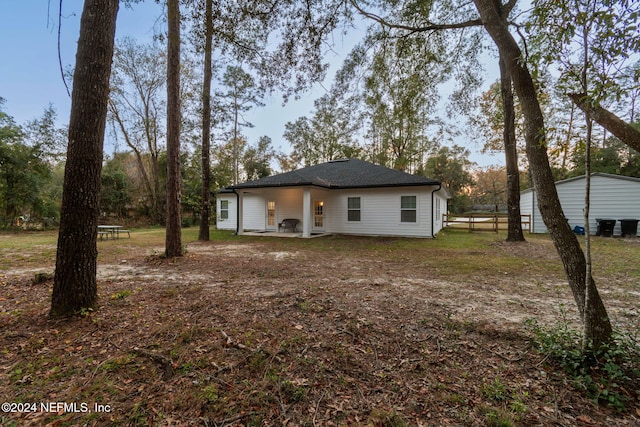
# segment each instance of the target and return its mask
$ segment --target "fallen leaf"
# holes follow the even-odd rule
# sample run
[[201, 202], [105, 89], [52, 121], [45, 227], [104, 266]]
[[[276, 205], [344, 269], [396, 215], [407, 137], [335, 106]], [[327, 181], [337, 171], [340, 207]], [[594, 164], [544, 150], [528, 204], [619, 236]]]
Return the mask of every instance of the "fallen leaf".
[[589, 417], [585, 415], [581, 415], [575, 418], [577, 419], [577, 420], [584, 423], [589, 424], [595, 424], [595, 422]]

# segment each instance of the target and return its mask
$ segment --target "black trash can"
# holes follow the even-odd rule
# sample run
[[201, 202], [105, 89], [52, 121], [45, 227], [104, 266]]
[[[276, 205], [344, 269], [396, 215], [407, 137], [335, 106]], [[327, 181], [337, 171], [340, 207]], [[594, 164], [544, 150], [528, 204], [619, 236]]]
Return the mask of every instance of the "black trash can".
[[596, 235], [606, 237], [612, 237], [616, 221], [615, 219], [603, 219], [597, 218], [596, 220], [597, 224], [597, 228]]
[[636, 219], [620, 219], [621, 229], [621, 233], [622, 237], [637, 237], [637, 227], [640, 220]]

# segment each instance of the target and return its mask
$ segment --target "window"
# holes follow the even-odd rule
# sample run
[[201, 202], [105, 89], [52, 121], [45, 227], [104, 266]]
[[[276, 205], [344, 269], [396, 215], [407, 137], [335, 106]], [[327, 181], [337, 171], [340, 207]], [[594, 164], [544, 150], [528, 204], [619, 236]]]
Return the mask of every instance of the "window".
[[268, 201], [267, 204], [267, 226], [271, 227], [275, 227], [276, 221], [275, 216], [276, 218], [276, 205], [275, 201]]
[[228, 219], [229, 217], [229, 201], [227, 200], [221, 200], [220, 203], [220, 218], [224, 220]]
[[417, 204], [416, 201], [416, 196], [401, 196], [401, 222], [411, 222], [415, 223], [417, 218], [416, 209]]
[[349, 222], [357, 222], [361, 221], [361, 197], [348, 197], [348, 218], [347, 218]]
[[324, 211], [324, 202], [322, 201], [314, 201], [314, 227], [318, 228], [322, 228], [323, 227]]

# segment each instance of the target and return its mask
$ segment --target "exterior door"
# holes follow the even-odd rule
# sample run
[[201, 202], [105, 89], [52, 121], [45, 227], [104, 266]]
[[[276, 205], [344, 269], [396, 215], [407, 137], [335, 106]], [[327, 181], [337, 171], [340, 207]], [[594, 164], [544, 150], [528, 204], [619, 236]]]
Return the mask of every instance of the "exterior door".
[[276, 215], [276, 205], [275, 201], [267, 201], [266, 208], [267, 209], [266, 214], [266, 229], [269, 230], [276, 230], [277, 228]]
[[317, 230], [320, 231], [324, 230], [324, 202], [320, 200], [316, 200], [313, 204], [314, 208], [313, 209], [313, 230]]

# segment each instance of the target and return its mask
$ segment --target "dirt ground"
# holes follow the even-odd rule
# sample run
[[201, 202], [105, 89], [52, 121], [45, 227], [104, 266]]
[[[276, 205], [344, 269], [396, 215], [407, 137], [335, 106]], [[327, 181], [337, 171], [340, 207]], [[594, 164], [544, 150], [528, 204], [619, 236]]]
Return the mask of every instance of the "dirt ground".
[[[481, 265], [495, 259], [520, 258], [520, 263], [498, 262], [486, 270], [453, 268], [432, 251], [400, 251], [396, 239], [339, 239], [323, 241], [321, 251], [308, 244], [290, 244], [265, 238], [188, 244], [185, 257], [170, 260], [157, 256], [163, 248], [151, 248], [143, 255], [138, 248], [125, 248], [99, 264], [98, 276], [101, 308], [76, 319], [60, 321], [46, 319], [53, 280], [33, 281], [34, 269], [12, 269], [1, 275], [0, 393], [4, 401], [22, 403], [0, 414], [1, 425], [71, 425], [338, 426], [545, 425], [554, 426], [640, 426], [640, 385], [627, 385], [628, 410], [621, 412], [593, 402], [571, 385], [566, 377], [531, 346], [524, 320], [534, 318], [548, 326], [564, 318], [573, 323], [578, 318], [552, 243], [541, 240], [516, 245], [497, 241], [474, 253], [462, 253]], [[638, 329], [640, 284], [628, 282], [623, 274], [598, 282], [615, 325], [631, 331]], [[448, 262], [459, 262], [459, 251]], [[51, 265], [35, 270], [51, 272]]]

